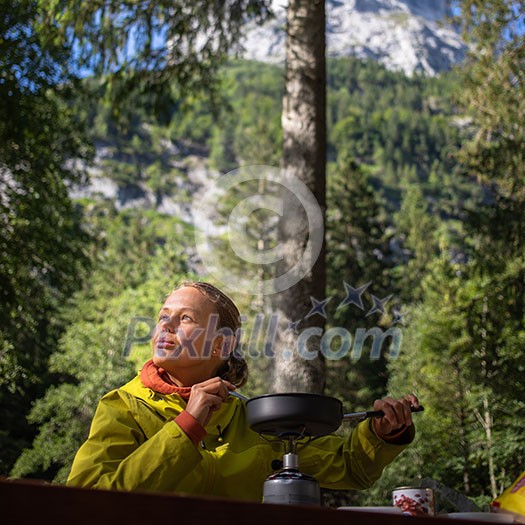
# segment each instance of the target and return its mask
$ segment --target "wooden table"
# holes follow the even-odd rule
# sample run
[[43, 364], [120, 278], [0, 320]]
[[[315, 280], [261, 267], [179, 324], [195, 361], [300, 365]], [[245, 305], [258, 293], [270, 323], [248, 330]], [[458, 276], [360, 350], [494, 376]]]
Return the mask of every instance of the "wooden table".
[[461, 525], [473, 525], [473, 521], [454, 520], [438, 517], [416, 517], [392, 514], [386, 514], [319, 507], [254, 503], [236, 500], [145, 492], [127, 492], [66, 487], [33, 480], [14, 480], [0, 479], [0, 523], [8, 525], [38, 525], [48, 523], [55, 525], [202, 525], [235, 525], [241, 523], [250, 525], [280, 523], [303, 525], [315, 524], [344, 525], [429, 525], [429, 519], [437, 525]]

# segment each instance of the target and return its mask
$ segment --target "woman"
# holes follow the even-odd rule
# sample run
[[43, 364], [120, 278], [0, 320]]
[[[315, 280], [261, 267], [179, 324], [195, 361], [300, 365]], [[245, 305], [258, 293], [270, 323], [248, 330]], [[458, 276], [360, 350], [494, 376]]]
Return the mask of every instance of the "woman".
[[[228, 394], [247, 381], [247, 363], [234, 352], [240, 321], [239, 311], [229, 297], [213, 286], [203, 282], [189, 282], [174, 290], [167, 298], [159, 313], [158, 323], [152, 339], [153, 359], [146, 363], [138, 376], [122, 387], [109, 393], [102, 398], [95, 414], [88, 439], [77, 452], [67, 485], [125, 490], [149, 490], [192, 493], [261, 501], [264, 480], [273, 472], [272, 462], [282, 459], [282, 444], [270, 442], [248, 428], [244, 402]], [[315, 477], [322, 487], [337, 489], [360, 489], [369, 487], [379, 478], [383, 470], [414, 438], [410, 406], [419, 406], [416, 396], [409, 395], [400, 400], [388, 398], [374, 402], [374, 410], [384, 410], [385, 417], [359, 423], [348, 439], [332, 435], [317, 438], [299, 452], [301, 471]]]

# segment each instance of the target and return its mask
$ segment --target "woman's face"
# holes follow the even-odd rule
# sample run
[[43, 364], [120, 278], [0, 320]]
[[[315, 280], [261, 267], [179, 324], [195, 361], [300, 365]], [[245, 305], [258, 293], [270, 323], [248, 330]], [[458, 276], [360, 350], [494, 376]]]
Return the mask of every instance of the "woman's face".
[[220, 354], [220, 341], [215, 337], [219, 321], [217, 312], [213, 303], [196, 288], [187, 286], [179, 289], [169, 295], [159, 312], [157, 325], [152, 338], [153, 360], [156, 365], [162, 367], [175, 377], [194, 377], [203, 381], [214, 376], [222, 361]]

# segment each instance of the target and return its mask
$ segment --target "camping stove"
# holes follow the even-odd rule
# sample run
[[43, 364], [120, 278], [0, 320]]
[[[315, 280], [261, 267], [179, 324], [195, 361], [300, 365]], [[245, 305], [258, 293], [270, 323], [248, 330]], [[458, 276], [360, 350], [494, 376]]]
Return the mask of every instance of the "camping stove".
[[[319, 394], [295, 393], [270, 394], [248, 399], [237, 392], [230, 392], [230, 394], [241, 398], [246, 404], [247, 421], [251, 429], [263, 437], [272, 436], [286, 443], [282, 469], [268, 477], [264, 483], [263, 501], [270, 503], [289, 503], [320, 505], [320, 490], [317, 482], [313, 477], [300, 473], [297, 452], [298, 442], [305, 437], [309, 441], [299, 444], [306, 447], [312, 439], [331, 434], [338, 429], [343, 421], [382, 417], [386, 414], [381, 410], [344, 414], [342, 402], [335, 398]], [[424, 410], [423, 406], [411, 407], [412, 413]]]
[[285, 453], [283, 459], [283, 467], [277, 472], [272, 474], [265, 480], [263, 490], [263, 503], [286, 504], [311, 505], [321, 505], [320, 488], [318, 483], [314, 477], [301, 473], [299, 469], [299, 459], [297, 453], [297, 438], [293, 436], [288, 436], [285, 442]]

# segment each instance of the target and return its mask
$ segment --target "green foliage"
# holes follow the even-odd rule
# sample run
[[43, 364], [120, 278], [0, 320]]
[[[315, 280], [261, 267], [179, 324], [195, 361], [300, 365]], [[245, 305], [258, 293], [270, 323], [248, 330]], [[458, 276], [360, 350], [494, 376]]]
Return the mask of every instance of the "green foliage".
[[[489, 503], [494, 496], [490, 486], [489, 461], [496, 474], [496, 494], [518, 477], [523, 459], [523, 435], [517, 422], [524, 417], [523, 397], [525, 393], [523, 366], [515, 347], [525, 336], [522, 322], [500, 314], [509, 308], [500, 302], [514, 302], [513, 294], [503, 296], [506, 283], [480, 280], [474, 267], [451, 263], [442, 257], [435, 261], [424, 280], [425, 299], [420, 306], [411, 309], [410, 320], [403, 342], [403, 350], [398, 359], [391, 362], [389, 390], [392, 395], [399, 395], [408, 390], [417, 394], [427, 409], [417, 416], [418, 437], [410, 452], [397, 460], [395, 469], [383, 479], [373, 494], [377, 497], [382, 489], [390, 483], [409, 484], [427, 476], [472, 497], [481, 505]], [[486, 422], [490, 424], [491, 437], [487, 432]]]
[[[328, 296], [332, 296], [335, 310], [331, 318], [331, 325], [346, 328], [353, 337], [357, 328], [368, 329], [379, 324], [388, 324], [388, 320], [377, 315], [366, 317], [367, 310], [360, 311], [356, 305], [350, 304], [343, 308], [337, 308], [345, 298], [344, 282], [355, 288], [370, 282], [370, 288], [362, 298], [365, 305], [371, 293], [381, 298], [389, 295], [388, 272], [391, 261], [386, 225], [381, 218], [381, 202], [371, 183], [370, 179], [351, 157], [343, 157], [337, 164], [330, 166], [328, 173], [327, 202], [327, 268]], [[387, 380], [384, 354], [378, 359], [370, 359], [368, 350], [358, 359], [352, 359], [349, 354], [343, 359], [327, 362], [328, 392], [342, 399], [351, 410], [369, 409], [375, 399], [384, 396]]]
[[475, 2], [469, 0], [464, 3], [460, 23], [466, 37], [474, 46], [468, 57], [467, 66], [461, 73], [465, 89], [458, 93], [458, 98], [473, 119], [470, 140], [464, 145], [460, 158], [468, 170], [486, 181], [497, 182], [499, 192], [505, 197], [513, 197], [524, 203], [525, 157], [523, 145], [525, 138], [525, 74], [523, 68], [525, 57], [525, 10], [521, 3], [508, 0], [500, 0], [493, 2]]
[[[525, 385], [522, 352], [525, 335], [525, 261], [523, 249], [524, 198], [523, 117], [523, 31], [515, 31], [523, 22], [523, 10], [514, 2], [462, 2], [461, 23], [467, 36], [474, 44], [466, 68], [461, 71], [463, 88], [457, 94], [471, 120], [463, 130], [464, 140], [458, 155], [460, 171], [484, 182], [482, 196], [476, 202], [466, 201], [455, 237], [440, 238], [441, 256], [425, 260], [426, 271], [420, 289], [422, 303], [413, 306], [400, 359], [391, 363], [389, 390], [397, 395], [408, 388], [418, 395], [427, 408], [417, 425], [419, 436], [410, 452], [398, 461], [394, 470], [389, 470], [371, 494], [378, 499], [390, 484], [415, 483], [420, 477], [431, 477], [469, 496], [479, 505], [486, 509], [491, 500], [512, 483], [522, 470], [524, 439], [520, 424], [524, 416]], [[413, 224], [425, 222], [423, 214]]]
[[406, 257], [405, 264], [396, 266], [395, 274], [404, 297], [413, 301], [419, 299], [422, 292], [419, 284], [427, 272], [428, 266], [438, 253], [438, 235], [437, 227], [440, 221], [435, 215], [430, 213], [429, 206], [421, 190], [421, 186], [407, 180], [405, 184], [406, 191], [401, 204], [400, 210], [395, 217], [395, 221], [403, 248], [410, 253], [411, 257]]
[[273, 66], [262, 66], [258, 63], [239, 61], [231, 61], [224, 70], [223, 77], [224, 98], [228, 101], [225, 109], [220, 113], [214, 128], [214, 134], [211, 143], [211, 157], [215, 166], [226, 172], [240, 164], [253, 165], [259, 164], [278, 166], [281, 152], [281, 143], [282, 137], [280, 121], [282, 105], [283, 73], [280, 68]]
[[35, 27], [42, 17], [34, 2], [1, 1], [0, 8], [3, 13], [0, 22], [0, 336], [0, 414], [5, 430], [0, 431], [0, 473], [7, 473], [23, 446], [28, 444], [35, 430], [24, 420], [32, 400], [43, 392], [49, 380], [47, 361], [63, 328], [56, 316], [56, 311], [71, 293], [78, 288], [86, 262], [84, 247], [88, 235], [80, 228], [80, 217], [67, 195], [68, 186], [81, 180], [82, 174], [70, 160], [77, 157], [79, 165], [91, 155], [84, 131], [84, 118], [72, 101], [77, 94], [80, 100], [82, 89], [66, 68], [68, 49], [54, 45], [45, 46]]
[[351, 58], [328, 60], [328, 101], [327, 106], [329, 137], [329, 145], [334, 153], [346, 150], [360, 162], [371, 163], [379, 154], [382, 164], [390, 160], [396, 169], [407, 163], [417, 166], [419, 176], [423, 178], [428, 175], [428, 170], [433, 160], [447, 161], [447, 156], [457, 143], [457, 130], [449, 124], [453, 109], [448, 97], [454, 84], [454, 79], [451, 75], [436, 79], [420, 77], [409, 78], [402, 74], [388, 71], [377, 63], [370, 61], [364, 62]]
[[210, 138], [213, 121], [214, 121], [210, 102], [208, 98], [203, 96], [199, 97], [190, 96], [184, 99], [184, 103], [177, 112], [174, 112], [170, 125], [170, 134], [172, 140], [186, 141], [191, 143], [206, 144]]
[[[136, 317], [150, 318], [153, 323], [165, 295], [185, 276], [184, 243], [177, 233], [176, 220], [153, 212], [132, 211], [117, 213], [112, 206], [100, 204], [86, 204], [84, 213], [97, 242], [91, 246], [91, 257], [96, 263], [95, 269], [80, 291], [74, 294], [61, 311], [63, 322], [67, 327], [60, 340], [57, 351], [50, 358], [50, 370], [55, 376], [55, 384], [48, 389], [44, 397], [36, 401], [29, 415], [29, 421], [38, 427], [38, 433], [30, 448], [26, 449], [18, 459], [11, 473], [12, 477], [36, 477], [64, 482], [68, 474], [75, 452], [86, 438], [94, 411], [101, 396], [131, 379], [143, 363], [144, 348], [139, 348], [140, 358], [135, 347], [127, 338], [139, 336], [129, 329]], [[126, 358], [129, 350], [131, 359]]]
[[70, 57], [75, 66], [94, 71], [97, 76], [104, 77], [104, 91], [115, 116], [127, 118], [133, 107], [129, 105], [130, 99], [140, 100], [140, 106], [147, 108], [150, 114], [162, 115], [173, 103], [171, 88], [174, 83], [185, 94], [208, 91], [210, 98], [217, 102], [216, 76], [225, 56], [238, 48], [241, 27], [249, 21], [262, 22], [270, 16], [268, 0], [231, 0], [220, 2], [205, 0], [189, 4], [184, 1], [159, 0], [138, 3], [134, 1], [111, 2], [107, 5], [76, 0], [62, 2], [39, 0], [39, 5], [46, 15], [38, 29], [50, 41], [71, 46], [77, 52]]

